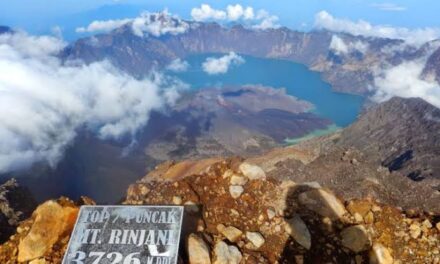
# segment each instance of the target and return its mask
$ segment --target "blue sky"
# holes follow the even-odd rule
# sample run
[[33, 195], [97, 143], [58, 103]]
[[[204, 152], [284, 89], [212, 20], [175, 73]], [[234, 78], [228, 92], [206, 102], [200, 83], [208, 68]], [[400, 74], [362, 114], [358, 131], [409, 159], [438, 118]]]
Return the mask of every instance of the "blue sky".
[[438, 10], [440, 10], [440, 2], [433, 0], [416, 1], [412, 0], [385, 1], [347, 0], [271, 0], [241, 1], [219, 0], [214, 1], [184, 0], [164, 0], [158, 1], [140, 0], [14, 0], [0, 0], [0, 25], [6, 25], [16, 28], [20, 28], [35, 34], [48, 34], [54, 26], [59, 26], [63, 31], [66, 38], [74, 38], [74, 28], [86, 25], [94, 20], [101, 19], [113, 19], [137, 16], [143, 10], [157, 11], [168, 8], [171, 13], [175, 13], [184, 18], [190, 18], [191, 9], [205, 3], [209, 4], [215, 8], [223, 9], [229, 4], [240, 4], [244, 6], [251, 6], [255, 9], [264, 9], [280, 18], [280, 24], [295, 29], [308, 29], [313, 23], [314, 15], [321, 10], [326, 10], [334, 16], [354, 20], [362, 19], [373, 23], [412, 28], [427, 27], [438, 27]]

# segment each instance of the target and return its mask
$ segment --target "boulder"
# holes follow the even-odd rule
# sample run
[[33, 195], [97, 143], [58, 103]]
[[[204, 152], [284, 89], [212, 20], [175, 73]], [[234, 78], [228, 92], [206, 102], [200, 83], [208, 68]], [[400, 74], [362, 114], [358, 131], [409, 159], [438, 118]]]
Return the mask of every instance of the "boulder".
[[236, 241], [242, 236], [243, 232], [237, 228], [232, 226], [225, 227], [224, 225], [220, 224], [217, 226], [217, 230], [223, 235], [231, 242], [235, 242]]
[[307, 249], [311, 249], [311, 236], [309, 231], [306, 225], [302, 219], [297, 215], [296, 215], [289, 219], [287, 220], [286, 231], [294, 240], [302, 246]]
[[244, 162], [239, 167], [239, 169], [243, 175], [247, 177], [250, 180], [266, 179], [266, 175], [264, 171], [258, 166]]
[[369, 237], [368, 233], [366, 229], [363, 225], [356, 225], [344, 229], [341, 233], [342, 245], [356, 253], [366, 250], [371, 246], [371, 241]]
[[210, 255], [210, 251], [208, 246], [202, 238], [195, 234], [191, 234], [188, 238], [188, 249], [189, 263], [192, 264], [210, 264], [211, 262]]
[[255, 250], [261, 247], [265, 242], [265, 240], [263, 236], [258, 232], [246, 232], [246, 237], [250, 242]]
[[347, 212], [344, 206], [339, 199], [329, 192], [322, 189], [314, 189], [300, 194], [298, 198], [300, 203], [309, 209], [315, 212], [324, 217], [328, 217], [333, 220], [342, 220], [344, 216]]
[[34, 222], [29, 232], [19, 244], [18, 249], [18, 261], [23, 262], [33, 260], [42, 257], [45, 253], [51, 249], [54, 244], [58, 241], [61, 235], [71, 232], [76, 220], [78, 212], [78, 208], [68, 206], [64, 207], [55, 201], [50, 201], [46, 202], [38, 207], [33, 214]]
[[375, 243], [372, 248], [370, 252], [370, 264], [393, 264], [394, 260], [389, 251], [386, 247], [381, 244], [377, 243]]
[[238, 264], [240, 263], [242, 259], [242, 255], [238, 248], [234, 246], [228, 246], [224, 241], [221, 241], [217, 242], [214, 248], [214, 259], [213, 263], [216, 264]]
[[233, 175], [230, 180], [230, 184], [233, 185], [241, 185], [241, 186], [246, 184], [248, 180], [248, 178], [240, 176]]

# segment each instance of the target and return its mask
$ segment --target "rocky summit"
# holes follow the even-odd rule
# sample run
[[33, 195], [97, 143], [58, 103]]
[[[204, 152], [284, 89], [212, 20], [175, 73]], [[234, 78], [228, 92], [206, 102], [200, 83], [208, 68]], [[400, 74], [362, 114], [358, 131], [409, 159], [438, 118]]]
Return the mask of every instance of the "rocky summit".
[[[414, 215], [395, 207], [379, 203], [373, 199], [359, 199], [345, 200], [327, 188], [315, 182], [301, 183], [288, 180], [278, 180], [267, 175], [265, 169], [241, 158], [213, 159], [189, 162], [162, 164], [144, 178], [129, 187], [124, 205], [183, 205], [185, 209], [179, 263], [379, 263], [440, 263], [440, 215], [426, 213]], [[90, 199], [84, 198], [77, 204], [65, 198], [45, 202], [36, 209], [30, 218], [20, 223], [15, 232], [0, 248], [0, 263], [60, 263], [80, 204], [94, 204]]]

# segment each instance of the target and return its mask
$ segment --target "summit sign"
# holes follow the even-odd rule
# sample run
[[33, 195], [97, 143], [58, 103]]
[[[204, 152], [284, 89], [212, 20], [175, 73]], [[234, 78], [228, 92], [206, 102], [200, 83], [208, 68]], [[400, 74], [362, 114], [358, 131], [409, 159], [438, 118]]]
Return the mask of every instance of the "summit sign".
[[183, 213], [183, 207], [175, 206], [82, 206], [62, 264], [176, 264], [177, 260]]

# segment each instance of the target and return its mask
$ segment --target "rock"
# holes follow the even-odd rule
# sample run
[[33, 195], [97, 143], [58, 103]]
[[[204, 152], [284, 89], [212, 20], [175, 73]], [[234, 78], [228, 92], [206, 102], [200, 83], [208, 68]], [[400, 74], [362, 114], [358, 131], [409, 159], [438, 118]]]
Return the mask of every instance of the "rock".
[[192, 201], [187, 201], [184, 203], [185, 209], [185, 210], [189, 212], [196, 213], [200, 211], [200, 210], [199, 206], [194, 202]]
[[234, 173], [231, 169], [227, 169], [223, 174], [222, 177], [225, 179], [233, 176], [234, 174]]
[[217, 226], [217, 230], [223, 235], [231, 242], [234, 242], [238, 240], [242, 235], [243, 234], [242, 231], [235, 227], [231, 226], [225, 227], [224, 225], [220, 224]]
[[239, 185], [241, 186], [246, 184], [248, 180], [248, 178], [234, 175], [234, 176], [231, 177], [230, 182], [231, 185]]
[[210, 255], [210, 251], [207, 245], [204, 240], [197, 235], [195, 234], [191, 234], [188, 238], [188, 249], [189, 263], [192, 264], [210, 264], [211, 262]]
[[0, 245], [11, 236], [19, 223], [23, 220], [30, 216], [32, 212], [35, 208], [37, 204], [36, 203], [28, 189], [19, 185], [19, 184], [13, 177], [0, 185]]
[[213, 264], [229, 264], [229, 252], [228, 245], [224, 242], [222, 241], [218, 241], [220, 242], [217, 242], [214, 248], [214, 259]]
[[179, 196], [174, 196], [172, 199], [173, 204], [177, 205], [181, 205], [182, 203], [183, 202], [181, 197]]
[[371, 242], [368, 233], [366, 229], [363, 225], [355, 225], [357, 226], [352, 226], [344, 229], [341, 233], [342, 243], [342, 245], [356, 253], [366, 250], [371, 246]]
[[235, 199], [239, 198], [244, 191], [244, 188], [241, 186], [237, 185], [233, 185], [229, 187], [229, 191], [231, 196]]
[[321, 189], [322, 187], [318, 182], [314, 181], [315, 182], [304, 182], [299, 185], [304, 186], [305, 186], [316, 189]]
[[266, 179], [266, 175], [264, 171], [258, 166], [254, 165], [244, 162], [239, 167], [239, 169], [243, 175], [247, 177], [250, 180]]
[[390, 253], [388, 249], [381, 244], [377, 243], [375, 243], [372, 248], [370, 252], [370, 264], [393, 264], [394, 259], [393, 258]]
[[415, 239], [417, 239], [421, 234], [421, 230], [420, 225], [416, 222], [415, 222], [409, 227], [410, 231], [410, 236]]
[[212, 262], [215, 264], [238, 264], [240, 263], [242, 259], [242, 255], [238, 248], [234, 246], [228, 246], [224, 241], [220, 241], [218, 242], [217, 242], [214, 248], [214, 259], [216, 259]]
[[252, 244], [255, 249], [257, 249], [261, 247], [265, 242], [265, 240], [263, 236], [258, 232], [246, 232], [246, 237]]
[[328, 217], [333, 220], [341, 220], [347, 212], [344, 206], [339, 199], [332, 194], [322, 189], [315, 189], [300, 194], [298, 198], [301, 204], [305, 206], [309, 209], [321, 215], [321, 216]]
[[422, 223], [423, 226], [428, 229], [432, 228], [432, 226], [431, 222], [427, 219], [425, 219]]
[[62, 234], [70, 232], [73, 228], [78, 212], [78, 208], [70, 207], [64, 207], [55, 201], [50, 201], [46, 202], [38, 207], [33, 214], [34, 222], [27, 236], [19, 243], [18, 252], [18, 261], [21, 262], [29, 261], [43, 256], [59, 239]]
[[436, 225], [437, 230], [440, 231], [440, 223], [439, 221]]
[[309, 231], [306, 225], [302, 219], [297, 215], [296, 215], [289, 219], [287, 220], [286, 231], [292, 238], [302, 246], [307, 249], [311, 249], [311, 236]]
[[363, 217], [365, 217], [372, 207], [371, 203], [367, 201], [350, 201], [347, 206], [347, 210], [353, 215], [357, 213], [361, 215]]
[[364, 218], [358, 213], [354, 213], [353, 216], [357, 224], [358, 223], [362, 223], [364, 220]]
[[145, 196], [146, 195], [147, 195], [150, 190], [147, 186], [143, 185], [140, 185], [139, 190], [141, 195]]
[[29, 264], [45, 264], [47, 263], [45, 259], [43, 258], [39, 259], [36, 259], [32, 261], [29, 262]]
[[295, 263], [298, 264], [304, 264], [304, 256], [300, 255], [297, 255], [293, 258], [295, 258]]
[[276, 214], [275, 210], [274, 210], [270, 208], [268, 209], [267, 209], [266, 213], [269, 220], [273, 219], [276, 215]]
[[365, 215], [364, 220], [366, 224], [370, 224], [374, 223], [374, 215], [371, 211], [369, 212]]

